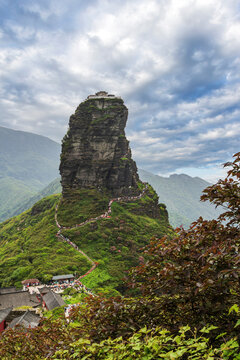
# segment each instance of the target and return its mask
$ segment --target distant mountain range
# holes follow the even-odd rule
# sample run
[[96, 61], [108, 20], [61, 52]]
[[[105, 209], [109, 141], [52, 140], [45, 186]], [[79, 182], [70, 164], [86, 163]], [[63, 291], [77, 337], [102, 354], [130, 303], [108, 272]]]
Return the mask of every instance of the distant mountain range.
[[37, 193], [31, 196], [25, 197], [25, 199], [20, 202], [15, 208], [12, 212], [11, 217], [19, 214], [32, 207], [35, 203], [43, 198], [48, 196], [51, 195], [61, 193], [62, 190], [59, 177], [58, 179], [53, 180], [50, 184], [43, 189]]
[[159, 202], [166, 204], [169, 215], [169, 219], [172, 226], [175, 227], [182, 225], [187, 227], [201, 216], [205, 219], [211, 219], [215, 218], [220, 214], [221, 210], [216, 208], [208, 202], [201, 202], [200, 199], [203, 190], [212, 184], [198, 177], [191, 177], [185, 174], [174, 174], [169, 177], [164, 177], [156, 175], [141, 169], [139, 169], [139, 175], [142, 181], [146, 181], [150, 183], [156, 191], [159, 197]]
[[59, 157], [60, 151], [60, 145], [46, 137], [26, 132], [13, 130], [4, 127], [0, 127], [0, 221], [3, 221], [12, 215], [17, 207], [26, 199], [34, 195], [58, 176]]
[[[59, 164], [60, 145], [46, 137], [21, 131], [17, 131], [0, 127], [0, 222], [18, 214], [28, 209], [37, 201], [46, 196], [61, 192], [61, 186], [58, 178], [59, 174], [58, 168]], [[139, 168], [139, 175], [141, 180], [149, 182], [154, 188], [158, 194], [160, 203], [165, 203], [169, 214], [170, 223], [175, 227], [181, 225], [186, 227], [200, 216], [206, 219], [214, 218], [221, 212], [210, 204], [200, 202], [200, 197], [203, 189], [211, 184], [202, 179], [197, 177], [193, 178], [184, 174], [178, 175], [174, 174], [167, 178], [156, 175]]]

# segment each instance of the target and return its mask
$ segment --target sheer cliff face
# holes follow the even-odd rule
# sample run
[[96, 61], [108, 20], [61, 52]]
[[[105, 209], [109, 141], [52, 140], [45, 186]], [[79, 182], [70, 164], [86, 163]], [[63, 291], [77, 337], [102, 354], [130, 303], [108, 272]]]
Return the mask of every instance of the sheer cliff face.
[[63, 197], [68, 196], [70, 190], [93, 187], [101, 189], [106, 189], [114, 195], [129, 195], [138, 193], [137, 183], [139, 180], [136, 165], [131, 156], [131, 151], [124, 131], [128, 115], [128, 111], [121, 98], [117, 98], [113, 96], [101, 95], [91, 96], [85, 101], [79, 105], [74, 114], [70, 117], [69, 126], [69, 130], [63, 139], [60, 169], [62, 179]]

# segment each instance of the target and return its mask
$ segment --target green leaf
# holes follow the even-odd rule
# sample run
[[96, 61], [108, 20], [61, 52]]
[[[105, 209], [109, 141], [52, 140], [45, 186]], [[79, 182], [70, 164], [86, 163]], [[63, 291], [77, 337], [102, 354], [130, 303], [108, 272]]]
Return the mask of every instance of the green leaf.
[[229, 310], [228, 314], [229, 312], [229, 315], [232, 311], [236, 311], [234, 312], [239, 313], [239, 306], [236, 304], [234, 304]]
[[204, 333], [208, 333], [212, 330], [219, 328], [213, 325], [209, 325], [211, 326], [206, 326], [201, 329], [200, 332]]
[[236, 327], [240, 325], [240, 318], [236, 323], [234, 327]]

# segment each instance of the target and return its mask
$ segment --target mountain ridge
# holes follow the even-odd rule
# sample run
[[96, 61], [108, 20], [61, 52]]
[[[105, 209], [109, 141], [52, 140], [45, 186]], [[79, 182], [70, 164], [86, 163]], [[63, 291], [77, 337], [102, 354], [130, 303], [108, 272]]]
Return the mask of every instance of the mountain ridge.
[[221, 213], [221, 209], [216, 209], [215, 206], [209, 203], [200, 201], [200, 196], [202, 195], [202, 191], [212, 184], [203, 179], [198, 177], [192, 177], [186, 174], [173, 174], [168, 177], [164, 177], [157, 175], [151, 173], [142, 169], [139, 169], [139, 176], [144, 181], [148, 181], [153, 186], [157, 193], [161, 202], [166, 204], [169, 214], [169, 220], [173, 227], [182, 226], [187, 227], [201, 216], [206, 219], [216, 218]]
[[[60, 145], [52, 140], [41, 135], [34, 134], [27, 132], [0, 127], [0, 178], [8, 176], [26, 182], [31, 186], [36, 186], [40, 191], [40, 188], [36, 185], [42, 186], [42, 184], [47, 185], [50, 179], [56, 177], [56, 171], [58, 166]], [[38, 167], [34, 166], [36, 161], [38, 161]], [[31, 181], [34, 183], [31, 185]]]
[[0, 126], [0, 222], [11, 216], [16, 208], [20, 206], [21, 202], [35, 194], [43, 188], [52, 180], [58, 176], [58, 166], [60, 150], [60, 145], [52, 140], [44, 136], [18, 130], [9, 129], [5, 127]]

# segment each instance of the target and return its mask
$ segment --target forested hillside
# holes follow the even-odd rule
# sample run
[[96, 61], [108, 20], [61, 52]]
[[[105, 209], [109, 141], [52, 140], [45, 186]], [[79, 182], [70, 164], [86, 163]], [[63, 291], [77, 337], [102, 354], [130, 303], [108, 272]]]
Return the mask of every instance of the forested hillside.
[[[69, 238], [92, 259], [98, 263], [98, 268], [83, 281], [86, 285], [94, 289], [101, 287], [122, 290], [121, 282], [126, 270], [131, 267], [138, 264], [141, 248], [147, 244], [152, 236], [162, 236], [166, 234], [173, 235], [173, 231], [168, 222], [168, 215], [164, 206], [157, 203], [158, 198], [153, 188], [149, 187], [142, 198], [128, 202], [113, 203], [111, 217], [104, 217], [95, 222], [94, 218], [106, 212], [110, 198], [108, 193], [104, 194], [94, 189], [90, 190], [80, 190], [71, 200], [61, 200], [58, 212], [58, 222], [67, 228], [63, 230], [63, 235]], [[0, 264], [1, 286], [20, 285], [20, 281], [26, 278], [36, 277], [42, 281], [48, 280], [52, 275], [73, 272], [79, 275], [84, 274], [91, 266], [86, 259], [67, 243], [56, 237], [58, 230], [54, 217], [56, 205], [61, 195], [52, 195], [39, 201], [29, 210], [0, 224]], [[91, 219], [85, 226], [75, 227], [78, 223]]]

